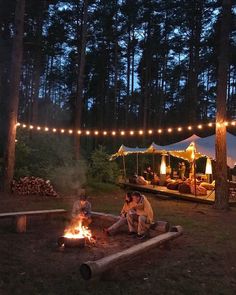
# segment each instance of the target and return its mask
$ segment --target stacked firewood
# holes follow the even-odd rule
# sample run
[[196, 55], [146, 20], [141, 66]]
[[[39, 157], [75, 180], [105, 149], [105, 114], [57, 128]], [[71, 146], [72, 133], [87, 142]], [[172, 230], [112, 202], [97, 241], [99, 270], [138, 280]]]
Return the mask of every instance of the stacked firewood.
[[12, 191], [20, 195], [33, 195], [50, 196], [54, 197], [58, 196], [52, 185], [49, 180], [45, 180], [41, 178], [37, 177], [29, 176], [31, 177], [26, 177], [22, 178], [21, 177], [19, 181], [13, 181], [12, 186]]

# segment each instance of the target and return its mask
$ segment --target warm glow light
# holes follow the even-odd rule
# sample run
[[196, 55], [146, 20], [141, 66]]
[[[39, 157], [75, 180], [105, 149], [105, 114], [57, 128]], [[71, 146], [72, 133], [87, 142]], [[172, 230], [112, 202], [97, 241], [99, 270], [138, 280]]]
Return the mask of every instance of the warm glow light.
[[88, 229], [88, 227], [82, 225], [82, 220], [80, 219], [76, 221], [76, 223], [66, 228], [64, 233], [64, 237], [72, 239], [76, 239], [85, 238], [89, 240], [93, 239], [92, 238], [92, 235], [91, 230]]
[[234, 122], [233, 120], [231, 123], [231, 125], [235, 126], [236, 124], [235, 120]]
[[212, 166], [211, 159], [209, 158], [207, 158], [205, 172], [205, 174], [212, 174]]
[[17, 138], [16, 140], [15, 138], [15, 142], [18, 142]]
[[166, 166], [165, 155], [162, 155], [161, 163], [160, 168], [160, 173], [161, 175], [165, 175], [166, 173]]
[[[154, 131], [151, 129], [145, 130], [126, 130], [116, 131], [117, 130], [110, 131], [104, 131], [98, 130], [94, 131], [84, 130], [77, 130], [77, 134], [83, 134], [90, 135], [92, 134], [97, 135], [101, 134], [106, 135], [110, 135], [114, 136], [118, 134], [122, 136], [123, 136], [127, 134], [132, 135], [132, 136], [136, 134], [143, 135], [146, 133], [152, 136], [153, 132], [156, 132], [160, 134], [166, 131], [169, 133], [176, 132], [180, 132], [187, 128], [189, 130], [191, 130], [195, 128], [202, 129], [207, 126], [210, 127], [214, 127], [215, 125], [219, 128], [221, 128], [225, 126], [236, 126], [236, 121], [233, 121], [229, 122], [219, 122], [217, 123], [211, 122], [204, 124], [200, 124], [192, 126], [191, 125], [187, 126], [178, 127], [176, 128], [170, 127], [166, 129], [158, 129]], [[15, 126], [22, 126], [22, 128], [26, 128], [40, 130], [55, 132], [58, 131], [61, 133], [66, 133], [73, 134], [75, 130], [71, 129], [60, 129], [58, 130], [55, 128], [44, 127], [29, 125], [17, 122]]]

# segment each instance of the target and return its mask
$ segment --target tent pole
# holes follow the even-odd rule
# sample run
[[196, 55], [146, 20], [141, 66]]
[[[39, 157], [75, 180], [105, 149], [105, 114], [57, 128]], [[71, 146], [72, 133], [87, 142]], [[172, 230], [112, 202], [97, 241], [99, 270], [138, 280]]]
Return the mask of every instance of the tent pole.
[[139, 172], [138, 169], [139, 171], [138, 167], [139, 169], [138, 165], [139, 167], [138, 162], [139, 162], [138, 153], [135, 155], [137, 155], [136, 158], [136, 172], [138, 176], [139, 174], [138, 175]]
[[194, 166], [194, 190], [195, 198], [197, 194], [196, 193], [196, 188], [197, 190], [196, 185], [197, 187], [196, 182], [196, 162], [194, 158], [194, 164], [193, 162]]
[[126, 181], [126, 168], [124, 154], [123, 157], [123, 163], [124, 175], [125, 183]]

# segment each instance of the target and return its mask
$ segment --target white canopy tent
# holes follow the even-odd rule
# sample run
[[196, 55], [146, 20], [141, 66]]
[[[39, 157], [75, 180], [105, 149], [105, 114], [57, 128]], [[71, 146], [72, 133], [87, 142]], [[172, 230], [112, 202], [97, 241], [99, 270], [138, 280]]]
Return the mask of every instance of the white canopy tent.
[[[190, 137], [180, 142], [164, 146], [157, 145], [154, 143], [152, 143], [152, 147], [155, 147], [157, 151], [158, 150], [165, 150], [174, 156], [177, 156], [178, 151], [179, 153], [179, 157], [181, 157], [181, 151], [186, 151], [193, 141], [195, 144], [196, 153], [198, 154], [197, 158], [204, 157], [208, 157], [212, 159], [215, 159], [215, 135], [210, 136], [203, 138], [200, 137], [194, 134]], [[233, 135], [227, 132], [227, 165], [231, 168], [233, 168], [236, 164], [236, 136]]]

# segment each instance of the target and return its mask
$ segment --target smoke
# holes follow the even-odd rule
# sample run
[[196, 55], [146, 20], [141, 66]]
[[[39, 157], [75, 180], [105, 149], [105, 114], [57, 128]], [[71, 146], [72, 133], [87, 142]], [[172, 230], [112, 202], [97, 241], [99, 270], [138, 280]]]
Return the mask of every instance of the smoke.
[[82, 193], [87, 180], [87, 165], [86, 161], [82, 160], [75, 162], [74, 164], [61, 166], [56, 168], [50, 173], [49, 178], [58, 192], [69, 194], [67, 193], [79, 195]]

